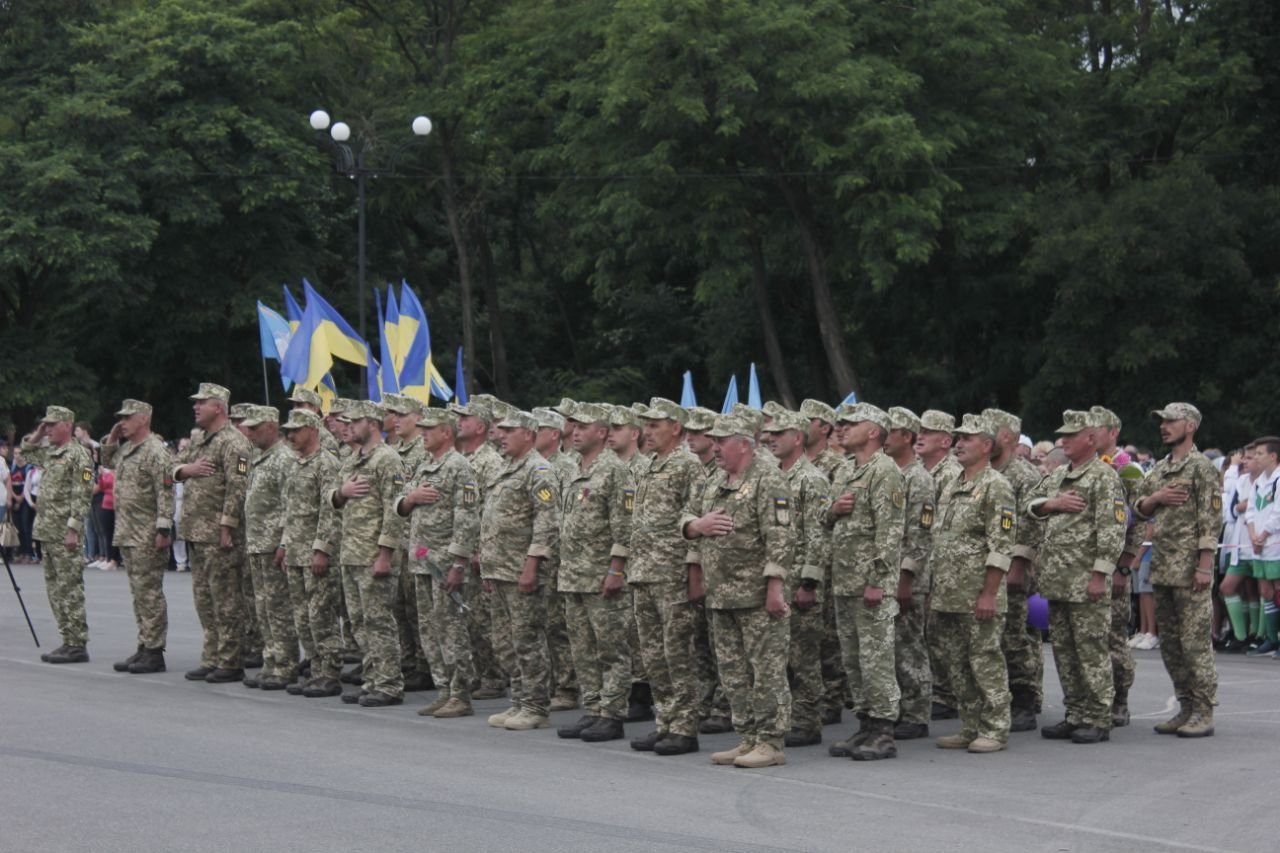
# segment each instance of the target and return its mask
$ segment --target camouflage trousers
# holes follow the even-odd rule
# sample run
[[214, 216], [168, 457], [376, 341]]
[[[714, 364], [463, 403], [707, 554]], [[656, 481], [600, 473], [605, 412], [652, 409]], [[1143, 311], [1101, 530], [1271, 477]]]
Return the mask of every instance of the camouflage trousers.
[[639, 641], [639, 653], [644, 659], [643, 670], [647, 673], [655, 704], [657, 732], [696, 737], [698, 725], [699, 681], [694, 652], [694, 638], [699, 610], [688, 603], [687, 581], [681, 579], [648, 583], [631, 584], [634, 614]]
[[1111, 714], [1114, 692], [1108, 642], [1110, 615], [1110, 601], [1090, 602], [1068, 602], [1049, 600], [1050, 635], [1054, 659], [1062, 689], [1067, 721], [1078, 726], [1092, 726], [1105, 730], [1111, 729]]
[[43, 572], [51, 610], [54, 616], [63, 644], [68, 647], [86, 647], [88, 642], [88, 630], [86, 614], [83, 574], [85, 562], [80, 549], [68, 550], [62, 541], [43, 543]]
[[294, 621], [287, 573], [275, 565], [273, 552], [247, 554], [247, 561], [252, 580], [255, 608], [262, 638], [263, 658], [262, 677], [280, 678], [291, 682], [296, 676], [299, 662], [297, 630]]
[[487, 688], [504, 689], [509, 681], [509, 674], [505, 672], [498, 651], [500, 638], [495, 636], [493, 616], [495, 606], [492, 593], [485, 591], [478, 573], [473, 573], [470, 583], [478, 590], [475, 594], [476, 603], [468, 614], [468, 626], [472, 642], [473, 658], [480, 685]]
[[548, 589], [541, 586], [531, 594], [520, 593], [517, 582], [490, 580], [492, 591], [490, 597], [492, 622], [496, 627], [494, 636], [500, 639], [495, 649], [504, 670], [509, 673], [512, 705], [545, 716], [549, 711], [550, 669], [546, 633]]
[[[352, 608], [347, 600], [344, 588], [340, 578], [340, 569], [333, 568], [339, 575], [335, 584], [337, 591], [337, 601], [340, 630], [340, 636], [343, 646], [343, 654], [359, 656], [360, 652], [356, 638], [355, 621], [352, 615]], [[335, 546], [334, 554], [338, 553]]]
[[961, 734], [971, 740], [982, 736], [1007, 743], [1011, 723], [1011, 696], [1008, 684], [1007, 665], [1001, 648], [1004, 614], [997, 614], [994, 619], [979, 621], [970, 613], [945, 613], [933, 611], [930, 629], [932, 638], [944, 654], [940, 663], [955, 692], [955, 706], [961, 721]]
[[200, 662], [201, 667], [235, 669], [243, 668], [245, 620], [241, 579], [241, 562], [243, 555], [234, 549], [223, 550], [215, 543], [188, 542], [188, 551], [194, 604], [204, 634]]
[[1135, 675], [1135, 665], [1128, 643], [1129, 637], [1130, 605], [1129, 578], [1124, 578], [1124, 586], [1120, 593], [1116, 593], [1113, 586], [1110, 613], [1110, 628], [1108, 642], [1115, 692], [1115, 702], [1127, 701], [1128, 693], [1134, 681]]
[[342, 597], [342, 583], [339, 571], [332, 565], [324, 575], [316, 576], [311, 571], [310, 566], [295, 566], [290, 569], [291, 579], [295, 574], [301, 577], [305, 598], [308, 625], [314, 648], [311, 653], [311, 671], [313, 679], [337, 679], [341, 673], [344, 648], [344, 643], [340, 628], [339, 604]]
[[826, 690], [823, 674], [821, 651], [826, 624], [823, 602], [819, 602], [807, 610], [793, 609], [790, 618], [790, 638], [788, 660], [791, 700], [791, 724], [793, 728], [805, 732], [820, 732], [822, 727], [824, 694]]
[[823, 615], [823, 633], [820, 650], [821, 663], [824, 691], [821, 704], [823, 714], [842, 712], [850, 698], [847, 675], [844, 668], [838, 630], [836, 626], [834, 595], [829, 578], [824, 587], [824, 592], [821, 604]]
[[1160, 632], [1160, 652], [1165, 667], [1171, 678], [1177, 700], [1197, 712], [1211, 715], [1217, 694], [1218, 678], [1211, 642], [1211, 622], [1212, 610], [1210, 589], [1195, 593], [1190, 587], [1174, 587], [1157, 584], [1153, 586], [1157, 622]]
[[937, 628], [938, 611], [930, 611], [927, 618], [926, 639], [930, 662], [932, 687], [932, 702], [954, 709], [958, 707], [958, 700], [952, 687], [946, 663], [946, 648], [943, 644], [942, 637]]
[[[418, 610], [418, 629], [420, 640], [428, 660], [440, 697], [450, 697], [469, 702], [475, 673], [467, 615], [460, 611], [441, 583], [429, 574], [413, 574]], [[464, 584], [460, 591], [469, 608], [475, 584]]]
[[403, 697], [403, 677], [400, 667], [399, 633], [394, 612], [394, 601], [399, 580], [396, 572], [384, 577], [374, 577], [368, 565], [343, 565], [342, 570], [342, 584], [352, 615], [357, 641], [362, 654], [363, 688], [369, 692], [378, 692], [394, 697]]
[[256, 599], [251, 568], [248, 561], [243, 542], [237, 541], [234, 551], [237, 564], [242, 600], [242, 635], [243, 651], [246, 656], [254, 656], [264, 652], [263, 626], [258, 620]]
[[607, 599], [596, 593], [562, 592], [558, 594], [563, 605], [571, 652], [585, 714], [625, 721], [632, 678], [630, 624], [633, 620], [630, 590], [624, 589], [621, 594]]
[[163, 588], [164, 577], [168, 563], [168, 549], [158, 550], [149, 545], [139, 546], [122, 546], [121, 550], [128, 578], [134, 615], [138, 631], [138, 644], [147, 649], [165, 649], [167, 640], [167, 603]]
[[932, 674], [926, 633], [927, 615], [927, 594], [918, 592], [913, 595], [909, 607], [901, 610], [895, 622], [895, 671], [901, 695], [899, 705], [899, 720], [903, 722], [929, 724], [931, 716], [932, 686]]
[[710, 610], [711, 631], [714, 637], [717, 664], [730, 707], [733, 726], [743, 740], [753, 743], [767, 743], [782, 748], [784, 735], [791, 727], [791, 696], [787, 681], [786, 666], [790, 638], [789, 619], [773, 618], [763, 608], [759, 609]]
[[424, 647], [420, 634], [421, 612], [418, 605], [415, 575], [408, 568], [407, 551], [398, 548], [393, 559], [397, 564], [398, 583], [395, 598], [395, 615], [399, 632], [400, 650], [400, 667], [404, 673], [431, 673], [431, 660]]
[[309, 574], [310, 567], [288, 566], [286, 573], [290, 603], [295, 633], [302, 650], [302, 658], [312, 662], [317, 656], [316, 646], [311, 630], [304, 574]]
[[1002, 641], [1002, 646], [1009, 674], [1009, 688], [1014, 695], [1026, 695], [1034, 710], [1038, 712], [1043, 704], [1043, 662], [1042, 643], [1039, 632], [1028, 625], [1028, 592], [1017, 593], [1009, 591], [1007, 595], [1008, 606]]
[[837, 595], [835, 600], [837, 624], [844, 661], [855, 710], [872, 718], [893, 721], [898, 720], [900, 695], [895, 668], [895, 621], [898, 611], [897, 599], [887, 596], [874, 608], [865, 606], [862, 596]]
[[551, 672], [553, 696], [576, 701], [579, 691], [573, 664], [562, 598], [554, 588], [554, 581], [549, 592], [547, 633]]
[[729, 718], [730, 712], [728, 700], [723, 688], [717, 666], [714, 639], [711, 628], [711, 619], [705, 608], [695, 608], [694, 665], [699, 687], [699, 720], [714, 716]]

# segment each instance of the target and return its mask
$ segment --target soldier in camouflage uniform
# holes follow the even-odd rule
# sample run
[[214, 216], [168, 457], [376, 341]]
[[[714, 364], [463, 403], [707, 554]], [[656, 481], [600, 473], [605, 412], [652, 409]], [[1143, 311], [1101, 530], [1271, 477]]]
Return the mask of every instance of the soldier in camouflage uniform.
[[991, 465], [1008, 480], [1014, 489], [1019, 521], [1012, 563], [1006, 578], [1008, 589], [1008, 607], [1003, 644], [1009, 671], [1009, 684], [1012, 697], [1012, 732], [1028, 731], [1036, 729], [1036, 717], [1043, 702], [1043, 657], [1040, 633], [1028, 625], [1028, 597], [1036, 591], [1033, 570], [1043, 526], [1041, 521], [1025, 514], [1029, 497], [1042, 478], [1040, 472], [1028, 461], [1015, 453], [1021, 430], [1021, 419], [1000, 409], [987, 409], [981, 414], [996, 427], [997, 449]]
[[790, 515], [795, 544], [791, 569], [786, 578], [784, 593], [794, 607], [790, 620], [788, 664], [792, 702], [791, 728], [784, 738], [784, 746], [795, 747], [820, 744], [822, 740], [823, 711], [822, 704], [826, 689], [822, 668], [822, 645], [825, 632], [824, 600], [828, 598], [824, 589], [830, 566], [830, 535], [823, 522], [830, 504], [830, 480], [805, 456], [805, 440], [810, 421], [801, 414], [784, 410], [777, 413], [764, 428], [765, 438], [778, 461], [791, 495]]
[[929, 558], [931, 545], [931, 529], [935, 516], [935, 487], [933, 479], [915, 453], [914, 445], [922, 426], [920, 419], [910, 409], [894, 407], [888, 410], [891, 428], [886, 439], [884, 451], [899, 467], [903, 475], [905, 487], [905, 531], [902, 544], [902, 557], [896, 592], [900, 612], [895, 622], [895, 666], [901, 695], [899, 719], [894, 733], [897, 740], [927, 737], [931, 712], [932, 678], [926, 632], [928, 591], [930, 586]]
[[[404, 690], [408, 692], [432, 689], [431, 657], [424, 648], [419, 627], [424, 615], [429, 617], [430, 607], [425, 615], [418, 611], [416, 581], [414, 573], [408, 570], [408, 543], [407, 538], [396, 551], [398, 586], [395, 602], [395, 615], [399, 632], [401, 652], [400, 664], [404, 678]], [[388, 443], [400, 456], [404, 472], [408, 476], [416, 471], [427, 455], [417, 423], [425, 408], [417, 399], [403, 395], [389, 393], [383, 394], [384, 424]], [[404, 534], [408, 536], [408, 524]]]
[[736, 414], [718, 417], [709, 435], [716, 440], [716, 457], [721, 470], [689, 504], [680, 522], [685, 538], [693, 540], [699, 552], [700, 568], [690, 568], [690, 599], [697, 601], [705, 597], [713, 628], [717, 664], [741, 741], [735, 748], [711, 755], [712, 764], [754, 768], [786, 764], [783, 741], [790, 726], [791, 699], [786, 674], [790, 608], [786, 600], [785, 583], [791, 568], [795, 541], [790, 490], [779, 468], [761, 463], [755, 455], [754, 425]]
[[171, 458], [163, 442], [150, 430], [152, 407], [143, 401], [125, 399], [116, 415], [119, 419], [101, 445], [102, 465], [115, 470], [115, 523], [113, 543], [121, 550], [128, 575], [135, 619], [138, 629], [138, 647], [134, 655], [114, 665], [114, 670], [139, 674], [165, 671], [164, 651], [167, 639], [167, 604], [163, 590], [163, 581], [168, 562], [174, 504], [173, 483], [170, 468]]
[[[934, 482], [935, 495], [941, 496], [952, 479], [960, 475], [960, 466], [951, 452], [956, 421], [953, 415], [939, 410], [930, 409], [921, 414], [921, 427], [914, 449]], [[936, 620], [935, 611], [929, 611], [926, 635], [930, 659], [932, 696], [931, 719], [948, 719], [957, 717], [957, 701], [948, 681], [944, 664], [945, 649], [936, 641], [932, 623]]]
[[287, 572], [298, 634], [310, 633], [311, 676], [304, 685], [286, 688], [310, 699], [341, 695], [340, 678], [344, 645], [339, 629], [339, 608], [341, 581], [337, 569], [330, 566], [331, 555], [338, 553], [334, 534], [333, 507], [325, 500], [329, 490], [336, 487], [339, 464], [336, 455], [323, 449], [320, 436], [327, 432], [319, 415], [308, 410], [294, 409], [282, 428], [295, 455], [294, 463], [285, 480], [283, 533], [277, 559]]
[[1063, 448], [1071, 464], [1054, 469], [1033, 492], [1026, 511], [1032, 519], [1047, 519], [1037, 572], [1037, 585], [1050, 607], [1050, 634], [1066, 712], [1064, 720], [1041, 730], [1042, 737], [1088, 744], [1109, 740], [1114, 689], [1108, 645], [1111, 577], [1123, 550], [1127, 520], [1127, 508], [1118, 474], [1096, 455], [1095, 422], [1089, 412], [1066, 410], [1058, 434], [1063, 436]]
[[363, 691], [343, 694], [343, 702], [377, 708], [403, 703], [403, 678], [400, 667], [399, 635], [393, 610], [398, 581], [393, 557], [403, 538], [403, 519], [396, 513], [396, 503], [406, 481], [399, 455], [384, 443], [380, 431], [384, 415], [377, 404], [362, 400], [347, 408], [341, 417], [350, 424], [359, 449], [344, 461], [338, 476], [338, 485], [327, 494], [327, 501], [339, 512], [336, 517], [341, 529], [340, 559], [344, 591], [362, 656]]
[[182, 515], [178, 523], [188, 544], [194, 602], [204, 635], [199, 667], [185, 673], [188, 680], [218, 683], [243, 680], [245, 622], [240, 556], [237, 552], [237, 540], [243, 545], [242, 517], [252, 449], [246, 438], [228, 421], [229, 390], [213, 383], [202, 383], [192, 398], [196, 426], [201, 430], [173, 470], [173, 479], [184, 483]]
[[397, 505], [397, 511], [408, 518], [409, 569], [416, 585], [420, 641], [430, 661], [439, 691], [437, 699], [418, 711], [418, 715], [453, 718], [472, 715], [471, 690], [475, 674], [466, 614], [462, 608], [466, 603], [465, 588], [478, 538], [480, 513], [480, 490], [472, 467], [455, 448], [458, 415], [452, 411], [428, 408], [419, 417], [417, 423], [423, 430], [425, 456], [413, 472]]
[[507, 464], [488, 488], [482, 513], [480, 539], [481, 574], [491, 593], [494, 624], [507, 626], [505, 645], [495, 651], [504, 658], [511, 680], [512, 707], [488, 718], [489, 725], [517, 731], [549, 727], [549, 656], [546, 640], [546, 588], [541, 566], [558, 548], [559, 501], [555, 474], [533, 447], [538, 422], [529, 413], [517, 412], [497, 423]]
[[835, 426], [835, 410], [825, 403], [812, 399], [806, 399], [801, 405], [799, 412], [807, 421], [805, 437], [805, 456], [830, 480], [839, 466], [844, 462], [845, 457], [839, 448], [832, 446], [832, 437]]
[[[548, 620], [547, 631], [552, 681], [551, 711], [571, 710], [579, 705], [579, 691], [573, 664], [563, 602], [558, 590], [559, 554], [546, 561], [548, 580]], [[567, 481], [573, 477], [577, 469], [578, 453], [571, 455], [563, 451], [563, 439], [566, 434], [572, 436], [572, 426], [567, 431], [565, 416], [550, 408], [536, 408], [531, 411], [539, 423], [535, 449], [552, 467], [562, 491]]]
[[631, 595], [626, 584], [626, 565], [630, 550], [631, 523], [635, 496], [634, 480], [627, 466], [604, 446], [609, 432], [605, 407], [592, 404], [579, 404], [575, 409], [574, 449], [582, 455], [578, 467], [562, 483], [558, 585], [585, 714], [576, 724], [562, 727], [557, 732], [561, 738], [578, 738], [590, 743], [623, 738], [632, 674], [630, 627], [632, 622]]
[[296, 463], [296, 456], [286, 442], [280, 439], [278, 409], [268, 406], [252, 406], [242, 425], [259, 454], [249, 475], [245, 498], [246, 548], [249, 569], [252, 574], [258, 623], [263, 637], [263, 668], [258, 678], [245, 678], [245, 686], [268, 690], [282, 690], [297, 678], [299, 665], [297, 628], [295, 622], [287, 572], [277, 563], [276, 553], [283, 538], [285, 482]]
[[[262, 631], [258, 623], [257, 608], [252, 576], [247, 555], [245, 537], [246, 525], [242, 507], [240, 522], [233, 535], [233, 557], [239, 578], [242, 598], [244, 665], [245, 669], [261, 667], [263, 663], [263, 652], [264, 644]], [[249, 433], [243, 425], [253, 404], [237, 403], [229, 406], [228, 417], [233, 427], [249, 440]], [[250, 470], [255, 463], [260, 451], [253, 447], [250, 440]]]
[[[326, 428], [338, 442], [337, 460], [340, 466], [357, 450], [352, 438], [350, 423], [343, 421], [341, 416], [357, 401], [347, 398], [339, 397], [333, 401], [323, 420]], [[357, 678], [350, 683], [360, 683], [358, 676], [361, 657], [355, 638], [355, 630], [347, 603], [339, 566], [335, 566], [335, 580], [338, 593], [339, 618], [343, 645], [343, 662], [357, 664], [355, 671]], [[331, 527], [333, 536], [331, 557], [336, 557], [341, 551], [341, 525], [335, 524]], [[344, 681], [349, 676], [343, 675]]]
[[[295, 385], [287, 401], [293, 404], [292, 409], [312, 412], [323, 418], [322, 398], [314, 391]], [[322, 428], [318, 434], [322, 449], [337, 456], [339, 452], [339, 444], [333, 432], [329, 429]]]
[[899, 715], [900, 692], [896, 681], [894, 621], [898, 612], [897, 599], [884, 591], [897, 589], [905, 515], [905, 485], [901, 471], [881, 450], [890, 424], [886, 413], [873, 405], [861, 403], [844, 406], [838, 411], [841, 444], [851, 455], [836, 473], [826, 523], [832, 531], [833, 588], [836, 599], [837, 625], [855, 707], [862, 724], [857, 734], [828, 748], [831, 755], [869, 761], [896, 757], [893, 730]]
[[1172, 451], [1153, 468], [1138, 490], [1134, 510], [1141, 520], [1154, 522], [1151, 574], [1161, 640], [1160, 653], [1180, 704], [1179, 714], [1154, 728], [1159, 733], [1190, 737], [1206, 737], [1214, 733], [1213, 708], [1218, 679], [1210, 638], [1212, 568], [1222, 508], [1221, 493], [1215, 467], [1195, 446], [1194, 439], [1201, 422], [1200, 410], [1188, 403], [1172, 403], [1152, 413], [1160, 420], [1161, 439]]
[[973, 753], [990, 753], [1005, 750], [1011, 723], [1007, 667], [1000, 644], [1008, 599], [1004, 576], [1011, 562], [1017, 524], [1015, 500], [1011, 484], [990, 466], [989, 460], [995, 445], [995, 426], [977, 415], [966, 415], [956, 433], [956, 456], [961, 474], [947, 478], [938, 503], [938, 518], [931, 532], [932, 589], [929, 604], [934, 617], [931, 627], [943, 655], [941, 664], [954, 688], [962, 727], [960, 733], [939, 737], [936, 746], [945, 749], [966, 749]]
[[51, 608], [64, 644], [52, 652], [42, 655], [42, 661], [55, 664], [88, 662], [88, 627], [85, 613], [83, 576], [84, 564], [81, 543], [84, 519], [88, 513], [93, 491], [93, 460], [88, 450], [73, 438], [74, 413], [70, 409], [50, 405], [37, 429], [21, 441], [21, 450], [26, 461], [42, 468], [38, 509], [33, 528], [33, 538], [42, 544], [44, 578]]

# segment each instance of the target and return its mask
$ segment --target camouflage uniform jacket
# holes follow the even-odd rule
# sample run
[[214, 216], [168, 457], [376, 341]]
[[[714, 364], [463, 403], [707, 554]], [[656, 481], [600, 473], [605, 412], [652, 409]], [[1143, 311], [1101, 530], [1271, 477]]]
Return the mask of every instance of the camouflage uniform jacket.
[[756, 609], [764, 606], [767, 589], [767, 578], [776, 577], [785, 580], [790, 572], [795, 549], [795, 530], [791, 522], [792, 503], [790, 491], [779, 467], [762, 464], [756, 457], [734, 482], [730, 483], [723, 469], [713, 476], [700, 495], [694, 496], [677, 526], [682, 532], [687, 524], [719, 508], [733, 519], [733, 530], [725, 536], [698, 538], [706, 590], [706, 606], [713, 609]]
[[[419, 436], [408, 442], [402, 440], [398, 441], [393, 447], [400, 457], [403, 471], [408, 479], [429, 456], [422, 438]], [[400, 550], [407, 549], [409, 542], [409, 530], [410, 524], [406, 523], [403, 527], [405, 537], [400, 546]]]
[[787, 590], [792, 591], [798, 587], [802, 579], [811, 579], [819, 582], [819, 591], [828, 574], [831, 559], [830, 532], [824, 523], [831, 501], [831, 482], [813, 463], [802, 455], [791, 467], [783, 473], [792, 497], [792, 519], [795, 532], [795, 545], [792, 566], [786, 581]]
[[960, 477], [963, 472], [962, 467], [952, 454], [947, 453], [928, 471], [935, 483], [935, 495], [939, 497], [950, 482]]
[[[285, 480], [284, 495], [284, 518], [281, 544], [285, 549], [285, 564], [289, 566], [309, 566], [314, 552], [319, 551], [332, 556], [338, 544], [331, 540], [333, 510], [330, 504], [326, 510], [326, 496], [335, 485], [339, 464], [336, 455], [323, 449], [319, 449], [308, 457], [296, 456]], [[328, 519], [328, 526], [321, 526], [322, 517]]]
[[173, 479], [170, 467], [172, 459], [162, 440], [153, 433], [140, 443], [127, 442], [123, 444], [104, 442], [101, 446], [103, 465], [115, 470], [114, 500], [115, 504], [115, 526], [113, 544], [119, 547], [149, 547], [154, 545], [156, 532], [171, 530], [174, 505]]
[[845, 460], [844, 455], [831, 447], [827, 447], [814, 458], [810, 460], [823, 474], [830, 482], [836, 471]]
[[336, 457], [340, 454], [340, 447], [336, 437], [327, 427], [323, 427], [318, 431], [321, 449], [329, 452]]
[[436, 503], [414, 506], [408, 517], [408, 553], [410, 570], [415, 574], [431, 574], [428, 560], [445, 573], [455, 561], [466, 563], [476, 551], [480, 520], [480, 491], [473, 469], [464, 456], [452, 447], [436, 459], [426, 452], [397, 501], [421, 485], [431, 485], [442, 496]]
[[1108, 601], [1110, 596], [1110, 579], [1124, 546], [1128, 512], [1119, 476], [1109, 465], [1094, 457], [1075, 469], [1065, 464], [1051, 472], [1031, 494], [1026, 513], [1029, 518], [1045, 519], [1038, 511], [1044, 502], [1065, 492], [1073, 492], [1085, 500], [1086, 508], [1080, 513], [1051, 513], [1046, 517], [1044, 537], [1037, 566], [1037, 589], [1046, 599], [1078, 603], [1087, 601], [1087, 585], [1093, 572], [1103, 573], [1109, 581], [1106, 587]]
[[1135, 558], [1140, 555], [1146, 538], [1146, 524], [1132, 511], [1137, 501], [1137, 492], [1145, 476], [1143, 470], [1136, 463], [1130, 462], [1117, 470], [1125, 495], [1126, 503], [1129, 510], [1128, 523], [1124, 553]]
[[1158, 462], [1142, 483], [1137, 492], [1135, 505], [1167, 484], [1178, 484], [1186, 489], [1190, 497], [1182, 506], [1158, 506], [1149, 520], [1155, 525], [1152, 540], [1151, 583], [1176, 587], [1191, 587], [1198, 562], [1198, 551], [1216, 549], [1221, 520], [1222, 501], [1217, 471], [1209, 460], [1194, 448], [1178, 462], [1167, 456]]
[[470, 453], [463, 453], [464, 457], [472, 467], [481, 491], [481, 505], [485, 501], [492, 486], [504, 470], [506, 463], [502, 456], [486, 441], [476, 450]]
[[177, 480], [177, 468], [200, 459], [210, 460], [216, 470], [210, 476], [185, 479], [182, 512], [179, 524], [184, 540], [201, 544], [218, 543], [219, 527], [225, 526], [236, 530], [240, 528], [252, 452], [251, 444], [229, 421], [216, 432], [195, 437], [173, 470], [173, 477]]
[[665, 456], [654, 456], [636, 481], [636, 505], [631, 527], [630, 554], [627, 567], [628, 582], [633, 583], [649, 583], [674, 580], [683, 582], [687, 577], [686, 563], [697, 562], [697, 550], [681, 535], [678, 522], [685, 507], [700, 494], [705, 485], [706, 475], [699, 460], [684, 447], [677, 447]]
[[[933, 611], [956, 613], [971, 613], [984, 586], [988, 566], [1006, 572], [1010, 567], [1018, 523], [1013, 489], [1008, 480], [988, 465], [971, 480], [965, 480], [963, 475], [949, 480], [940, 498], [937, 523], [933, 526], [931, 559], [933, 567], [930, 606]], [[1007, 611], [1006, 583], [1000, 582], [997, 588], [996, 610], [1001, 614]]]
[[526, 556], [548, 560], [555, 554], [559, 543], [559, 524], [560, 520], [557, 478], [554, 471], [536, 451], [530, 450], [523, 458], [509, 461], [488, 488], [481, 518], [480, 541], [481, 574], [483, 578], [516, 583], [522, 572]]
[[1019, 522], [1016, 528], [1016, 542], [1013, 553], [1014, 557], [1024, 558], [1034, 563], [1036, 559], [1038, 547], [1043, 536], [1043, 519], [1030, 517], [1026, 512], [1027, 505], [1031, 498], [1033, 492], [1043, 478], [1036, 468], [1028, 461], [1014, 454], [997, 471], [1006, 478], [1014, 489]]
[[[385, 443], [380, 443], [369, 452], [354, 452], [342, 465], [335, 483], [324, 496], [326, 505], [335, 509], [330, 523], [338, 525], [341, 533], [340, 564], [346, 566], [370, 566], [378, 556], [379, 548], [385, 547], [394, 550], [400, 546], [403, 536], [404, 519], [397, 514], [397, 499], [404, 486], [405, 478], [399, 455]], [[359, 476], [366, 479], [370, 490], [365, 496], [349, 500], [338, 510], [334, 502], [338, 488], [352, 476]]]
[[901, 569], [913, 573], [913, 592], [918, 593], [928, 592], [930, 580], [931, 529], [935, 519], [936, 507], [935, 482], [919, 459], [915, 459], [902, 470], [905, 487], [905, 530], [902, 546]]
[[901, 563], [901, 549], [905, 526], [905, 482], [899, 467], [880, 449], [865, 464], [859, 465], [854, 457], [849, 457], [836, 473], [832, 490], [833, 501], [846, 494], [853, 494], [854, 504], [850, 514], [837, 517], [828, 511], [826, 524], [832, 531], [832, 557], [834, 594], [845, 596], [861, 596], [866, 588], [896, 589]]
[[558, 591], [577, 593], [598, 593], [612, 557], [628, 558], [636, 489], [630, 469], [607, 449], [600, 453], [587, 469], [579, 469], [562, 484]]
[[60, 547], [68, 530], [75, 531], [78, 536], [82, 536], [84, 520], [90, 509], [94, 485], [93, 461], [90, 452], [78, 441], [73, 438], [61, 447], [55, 447], [46, 440], [38, 444], [25, 440], [21, 444], [22, 453], [28, 462], [42, 467], [37, 509], [32, 536], [50, 547]]
[[282, 541], [285, 516], [284, 498], [286, 481], [295, 464], [297, 454], [282, 440], [261, 453], [254, 463], [249, 475], [245, 498], [246, 538], [246, 553], [253, 554], [273, 553]]

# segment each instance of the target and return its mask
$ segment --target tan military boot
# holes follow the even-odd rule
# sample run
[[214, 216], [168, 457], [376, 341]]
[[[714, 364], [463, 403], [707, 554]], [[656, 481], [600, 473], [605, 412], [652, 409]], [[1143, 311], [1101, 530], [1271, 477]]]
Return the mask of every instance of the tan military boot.
[[1175, 734], [1183, 725], [1189, 721], [1192, 715], [1192, 710], [1190, 704], [1183, 703], [1179, 712], [1176, 716], [1165, 722], [1154, 726], [1154, 732], [1161, 734]]
[[521, 710], [517, 707], [513, 706], [505, 711], [493, 714], [488, 719], [488, 725], [492, 727], [501, 728], [505, 728], [508, 719], [517, 715]]
[[786, 764], [786, 758], [783, 750], [766, 742], [760, 742], [749, 752], [734, 759], [731, 763], [736, 767], [753, 769], [773, 766], [781, 766]]
[[432, 716], [446, 704], [449, 700], [448, 694], [443, 694], [433, 702], [422, 708], [418, 709], [417, 714], [421, 716]]
[[1212, 736], [1214, 732], [1214, 726], [1212, 708], [1207, 711], [1195, 711], [1186, 722], [1176, 730], [1176, 736], [1184, 738], [1199, 738]]
[[939, 737], [936, 741], [937, 747], [941, 749], [967, 749], [973, 741], [965, 735], [959, 733]]
[[713, 764], [726, 766], [734, 764], [736, 759], [751, 752], [754, 746], [752, 742], [744, 739], [736, 746], [729, 750], [713, 753], [710, 757]]
[[514, 715], [507, 718], [503, 728], [512, 731], [525, 731], [550, 727], [549, 717], [536, 713], [527, 709], [521, 709]]
[[445, 704], [434, 713], [435, 718], [455, 718], [474, 715], [474, 711], [470, 702], [457, 698], [450, 698]]
[[968, 752], [973, 753], [992, 753], [1002, 751], [1007, 748], [1007, 744], [1003, 742], [990, 738], [984, 737], [978, 737], [971, 742], [967, 748]]

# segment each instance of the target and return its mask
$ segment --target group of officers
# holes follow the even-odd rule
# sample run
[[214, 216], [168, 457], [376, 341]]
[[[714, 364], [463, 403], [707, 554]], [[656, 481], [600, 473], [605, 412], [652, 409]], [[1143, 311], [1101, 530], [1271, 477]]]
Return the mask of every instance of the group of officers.
[[[715, 764], [754, 768], [786, 763], [784, 747], [814, 746], [846, 707], [855, 710], [859, 729], [827, 752], [861, 761], [896, 757], [896, 740], [928, 737], [930, 719], [958, 715], [961, 731], [936, 739], [937, 747], [984, 753], [1006, 750], [1010, 732], [1036, 729], [1044, 682], [1040, 635], [1027, 624], [1027, 597], [1037, 591], [1049, 601], [1052, 646], [1066, 713], [1041, 736], [1090, 745], [1130, 722], [1126, 698], [1135, 672], [1127, 641], [1129, 577], [1149, 531], [1161, 652], [1181, 709], [1155, 731], [1185, 737], [1211, 736], [1217, 679], [1210, 642], [1210, 580], [1222, 507], [1217, 472], [1193, 443], [1201, 414], [1188, 403], [1153, 411], [1170, 454], [1149, 473], [1112, 466], [1121, 420], [1105, 407], [1065, 412], [1057, 435], [1069, 462], [1043, 477], [1019, 452], [1020, 419], [998, 408], [964, 416], [808, 400], [795, 412], [774, 403], [720, 414], [659, 398], [629, 407], [576, 402], [525, 412], [485, 394], [442, 409], [389, 393], [379, 403], [339, 399], [323, 415], [317, 394], [295, 388], [286, 418], [271, 406], [231, 405], [227, 388], [204, 382], [192, 397], [196, 430], [176, 458], [150, 429], [151, 406], [127, 399], [102, 447], [102, 464], [115, 469], [116, 544], [123, 551], [138, 629], [138, 650], [114, 668], [134, 674], [163, 672], [167, 622], [163, 584], [172, 534], [174, 483], [184, 484], [178, 530], [186, 542], [203, 647], [190, 681], [225, 682], [378, 708], [401, 704], [406, 691], [437, 688], [436, 700], [417, 712], [439, 718], [471, 716], [473, 699], [510, 696], [510, 708], [487, 718], [489, 725], [515, 731], [549, 727], [549, 712], [582, 706], [584, 716], [556, 734], [592, 743], [620, 739], [641, 695], [657, 724], [630, 747], [667, 756], [699, 751], [698, 733], [735, 730], [741, 742], [710, 757]], [[71, 434], [73, 412], [53, 405], [21, 450], [45, 470], [35, 534], [45, 545], [45, 578], [64, 645], [43, 657], [50, 663], [88, 662], [80, 536], [92, 489], [92, 459]]]

